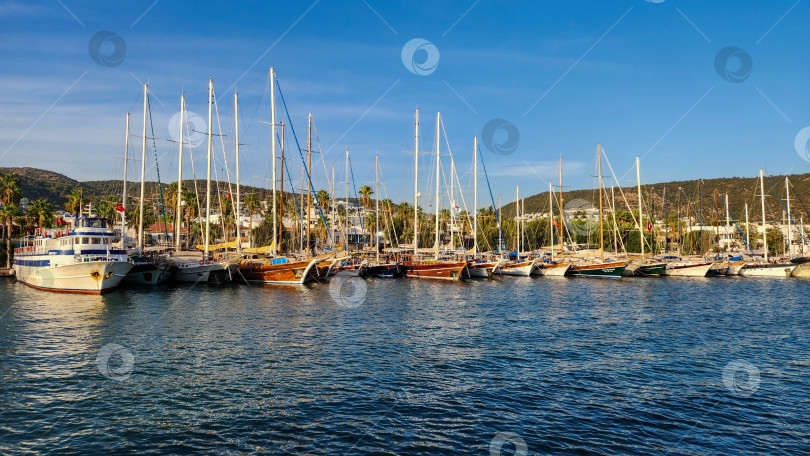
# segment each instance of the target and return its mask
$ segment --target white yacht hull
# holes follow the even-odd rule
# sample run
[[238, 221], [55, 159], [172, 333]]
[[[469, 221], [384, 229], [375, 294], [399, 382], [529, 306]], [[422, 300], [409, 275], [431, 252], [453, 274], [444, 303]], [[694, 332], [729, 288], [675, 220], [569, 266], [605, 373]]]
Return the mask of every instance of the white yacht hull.
[[748, 265], [740, 270], [739, 275], [746, 277], [760, 277], [783, 278], [790, 277], [792, 272], [798, 265], [793, 264], [786, 264], [782, 265], [762, 265], [758, 266], [754, 265]]
[[567, 263], [563, 263], [553, 264], [541, 263], [532, 274], [548, 277], [561, 277], [565, 276], [569, 269], [571, 265]]
[[536, 264], [533, 260], [529, 262], [523, 262], [516, 264], [510, 264], [508, 263], [500, 266], [495, 272], [496, 274], [514, 276], [529, 277], [536, 269]]
[[707, 273], [714, 265], [714, 263], [710, 263], [706, 264], [697, 264], [693, 265], [689, 264], [683, 265], [678, 265], [674, 266], [670, 265], [665, 269], [663, 275], [667, 276], [682, 277], [706, 277]]
[[55, 267], [41, 266], [28, 266], [17, 264], [13, 267], [17, 280], [33, 288], [51, 291], [90, 294], [100, 294], [114, 289], [120, 284], [133, 265], [122, 261], [96, 261]]

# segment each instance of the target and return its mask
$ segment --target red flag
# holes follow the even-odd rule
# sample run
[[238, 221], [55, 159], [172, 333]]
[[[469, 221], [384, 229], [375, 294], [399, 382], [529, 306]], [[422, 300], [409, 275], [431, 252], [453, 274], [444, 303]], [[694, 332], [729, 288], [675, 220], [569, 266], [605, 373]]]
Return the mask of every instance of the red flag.
[[226, 194], [226, 198], [231, 199], [231, 195], [230, 194]]
[[555, 226], [559, 226], [559, 223], [556, 221], [552, 221], [552, 224]]
[[647, 224], [647, 230], [650, 234], [652, 231], [652, 225], [650, 221], [648, 221]]
[[121, 212], [126, 212], [124, 207], [121, 204], [117, 204], [116, 207], [116, 211]]
[[57, 224], [63, 225], [68, 223], [62, 219], [57, 219]]

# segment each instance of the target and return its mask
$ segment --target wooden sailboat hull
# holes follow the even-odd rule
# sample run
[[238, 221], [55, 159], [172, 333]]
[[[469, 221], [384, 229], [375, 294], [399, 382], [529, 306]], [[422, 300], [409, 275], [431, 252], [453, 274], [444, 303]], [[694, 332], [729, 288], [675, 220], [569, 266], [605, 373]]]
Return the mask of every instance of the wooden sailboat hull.
[[572, 265], [569, 270], [569, 275], [574, 276], [597, 278], [603, 278], [620, 279], [627, 265], [627, 262], [614, 262], [610, 263], [606, 263], [583, 265]]
[[633, 272], [633, 276], [641, 277], [658, 276], [663, 274], [666, 268], [666, 263], [655, 263], [651, 264], [643, 264], [638, 266]]
[[402, 266], [407, 277], [412, 278], [443, 279], [441, 280], [460, 280], [464, 271], [467, 267], [467, 261], [455, 262], [445, 262], [437, 261], [435, 262], [405, 262]]
[[534, 274], [546, 277], [564, 277], [568, 272], [571, 266], [569, 263], [541, 263], [537, 265]]
[[791, 273], [791, 277], [802, 278], [810, 278], [810, 263], [804, 263], [797, 266]]
[[767, 264], [757, 265], [751, 264], [747, 265], [740, 270], [739, 275], [747, 277], [760, 277], [783, 278], [791, 277], [792, 272], [796, 269], [797, 265], [788, 263], [786, 264]]
[[123, 283], [130, 285], [156, 285], [165, 282], [170, 278], [171, 274], [168, 269], [161, 268], [153, 264], [136, 264], [127, 274], [124, 279]]
[[743, 260], [736, 260], [738, 261], [733, 261], [729, 262], [729, 267], [726, 274], [728, 276], [735, 275], [739, 275], [740, 270], [745, 266], [746, 262]]
[[276, 264], [272, 264], [272, 262], [259, 263], [253, 262], [243, 262], [239, 264], [239, 272], [246, 282], [271, 284], [290, 285], [302, 285], [311, 281], [317, 280], [320, 276], [318, 264], [323, 259], [309, 259], [298, 261], [290, 261], [286, 263]]

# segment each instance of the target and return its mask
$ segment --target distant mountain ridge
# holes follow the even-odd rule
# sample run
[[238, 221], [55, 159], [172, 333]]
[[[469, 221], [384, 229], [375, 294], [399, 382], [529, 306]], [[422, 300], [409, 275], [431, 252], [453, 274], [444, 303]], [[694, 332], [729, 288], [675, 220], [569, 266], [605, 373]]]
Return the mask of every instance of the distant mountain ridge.
[[[24, 197], [30, 200], [41, 198], [49, 199], [58, 209], [63, 207], [72, 189], [81, 188], [89, 200], [109, 195], [121, 195], [123, 183], [119, 180], [108, 180], [80, 182], [57, 172], [29, 167], [0, 167], [0, 174], [12, 173], [19, 177]], [[703, 221], [708, 224], [717, 218], [725, 220], [724, 198], [728, 194], [731, 216], [738, 221], [744, 220], [744, 204], [748, 201], [750, 222], [761, 221], [761, 212], [758, 177], [733, 177], [703, 180]], [[669, 215], [677, 214], [678, 188], [682, 189], [681, 199], [683, 216], [687, 216], [687, 198], [691, 201], [695, 212], [699, 209], [698, 180], [688, 180], [642, 185], [642, 195], [645, 201], [645, 216], [653, 208], [657, 218], [662, 219], [664, 211], [664, 187], [668, 188], [667, 202]], [[810, 173], [788, 175], [791, 183], [791, 211], [797, 223], [801, 217], [810, 225]], [[785, 175], [769, 176], [765, 183], [767, 219], [781, 219], [785, 180]], [[524, 198], [525, 213], [548, 213], [549, 198], [547, 191]], [[563, 206], [579, 199], [598, 207], [598, 195], [594, 189], [563, 191]], [[635, 186], [622, 187], [624, 199], [619, 189], [615, 189], [616, 208], [626, 210], [625, 197], [632, 210], [638, 210], [637, 190]], [[255, 193], [262, 200], [269, 200], [272, 190], [242, 185], [242, 194]], [[504, 217], [514, 217], [514, 202], [507, 203], [502, 199], [502, 213]], [[157, 194], [157, 182], [147, 182], [147, 195], [154, 198]], [[139, 188], [139, 182], [129, 182], [129, 195], [134, 196]], [[193, 180], [184, 180], [184, 188], [192, 188]], [[775, 198], [771, 183], [780, 197], [782, 204]], [[222, 182], [220, 192], [227, 190], [227, 182]], [[610, 208], [610, 201], [604, 200], [603, 205], [606, 210]], [[172, 183], [163, 183], [164, 195], [167, 188]], [[611, 195], [609, 187], [605, 193]], [[555, 194], [555, 202], [560, 196]], [[481, 207], [489, 206], [482, 202]], [[716, 189], [718, 198], [714, 198]], [[510, 198], [504, 193], [503, 198]]]

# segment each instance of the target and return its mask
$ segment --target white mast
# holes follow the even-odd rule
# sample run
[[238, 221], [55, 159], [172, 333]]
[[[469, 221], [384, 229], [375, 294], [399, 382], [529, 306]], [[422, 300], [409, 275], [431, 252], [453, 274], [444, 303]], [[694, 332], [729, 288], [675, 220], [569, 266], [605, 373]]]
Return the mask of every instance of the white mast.
[[788, 252], [788, 258], [792, 258], [792, 221], [790, 211], [790, 205], [789, 180], [786, 175], [785, 180], [786, 195], [787, 205], [787, 230]]
[[749, 224], [748, 205], [746, 201], [745, 206], [745, 210], [746, 230], [746, 240], [749, 247], [750, 249], [750, 241], [751, 243]]
[[139, 218], [138, 243], [137, 243], [139, 254], [142, 254], [143, 250], [143, 218], [145, 191], [145, 171], [146, 149], [147, 120], [148, 98], [148, 85], [144, 83], [144, 98], [143, 121], [142, 151], [141, 170], [141, 183], [139, 209]]
[[271, 90], [270, 94], [271, 102], [271, 123], [272, 163], [272, 190], [273, 230], [273, 235], [272, 248], [274, 254], [278, 252], [278, 247], [277, 242], [278, 238], [277, 211], [276, 174], [276, 135], [275, 102], [275, 77], [274, 68], [270, 67], [270, 80]]
[[515, 210], [516, 232], [516, 247], [519, 259], [521, 248], [520, 249], [521, 240], [520, 229], [519, 206], [519, 187], [516, 186], [515, 203]]
[[639, 216], [639, 229], [640, 235], [641, 253], [642, 257], [645, 253], [644, 248], [645, 240], [643, 222], [643, 218], [642, 199], [640, 181], [640, 170], [639, 157], [635, 157], [637, 172], [637, 190], [638, 194]]
[[[238, 93], [234, 92], [234, 97], [235, 134], [235, 144], [236, 188], [236, 208], [235, 213], [237, 246], [236, 251], [241, 253], [242, 249], [242, 245], [240, 225], [241, 209], [240, 186], [240, 170], [239, 137], [238, 108]], [[273, 138], [273, 142], [275, 145], [275, 138]]]
[[767, 234], [765, 206], [764, 185], [764, 173], [762, 169], [760, 171], [760, 182], [761, 198], [762, 220], [763, 230], [764, 252], [764, 258], [767, 263], [768, 260], [768, 253]]
[[726, 192], [725, 196], [726, 216], [726, 234], [728, 237], [729, 244], [727, 245], [730, 249], [733, 244], [733, 238], [732, 233], [730, 229], [730, 214], [728, 198], [728, 194]]
[[549, 197], [550, 209], [549, 213], [550, 233], [551, 237], [550, 241], [551, 251], [551, 260], [554, 261], [554, 229], [553, 220], [554, 222], [553, 213], [553, 187], [551, 182], [549, 182]]
[[379, 178], [378, 174], [379, 168], [379, 160], [378, 155], [375, 154], [375, 192], [377, 196], [375, 199], [375, 233], [374, 231], [375, 242], [376, 260], [379, 264], [379, 235], [378, 237], [379, 229], [379, 196], [380, 198], [379, 189]]
[[124, 163], [123, 186], [122, 208], [123, 206], [124, 210], [122, 213], [122, 247], [125, 251], [127, 246], [126, 241], [126, 211], [127, 189], [127, 180], [128, 158], [129, 126], [130, 128], [130, 113], [126, 113], [126, 129], [125, 144]]
[[180, 142], [179, 149], [178, 172], [177, 209], [176, 207], [175, 226], [175, 245], [176, 251], [180, 251], [180, 239], [181, 215], [182, 187], [183, 152], [183, 146], [184, 142], [183, 138], [184, 132], [184, 124], [185, 110], [184, 94], [181, 92], [181, 105], [179, 127], [179, 136]]
[[477, 241], [477, 222], [478, 200], [478, 189], [477, 166], [477, 135], [474, 138], [474, 154], [473, 152], [474, 160], [474, 209], [473, 215], [474, 247], [473, 251], [476, 256], [478, 252]]
[[208, 150], [207, 154], [206, 197], [206, 218], [204, 242], [204, 258], [208, 258], [209, 254], [210, 238], [210, 224], [211, 192], [211, 168], [213, 141], [212, 140], [212, 117], [213, 95], [213, 78], [210, 78], [209, 83], [209, 102], [208, 125]]
[[418, 167], [419, 163], [418, 159], [419, 151], [419, 109], [417, 108], [415, 112], [415, 166], [414, 195], [414, 261], [418, 253], [418, 199], [419, 195], [418, 190]]
[[455, 206], [456, 204], [454, 199], [455, 171], [454, 158], [452, 154], [450, 154], [451, 164], [450, 192], [450, 225], [449, 229], [450, 233], [450, 249], [454, 250], [455, 247], [454, 242], [454, 234], [453, 229], [455, 226]]
[[440, 161], [440, 113], [437, 111], [436, 132], [436, 163], [435, 208], [435, 259], [439, 260], [439, 205]]
[[346, 195], [345, 220], [345, 248], [348, 252], [349, 242], [348, 244], [349, 222], [350, 215], [349, 204], [349, 181], [348, 183], [349, 175], [349, 151], [347, 146], [345, 153], [345, 191]]

